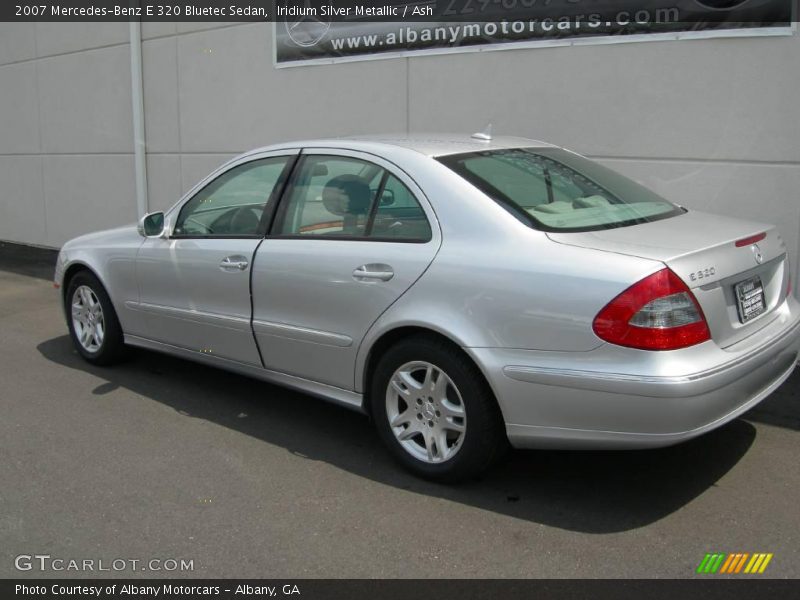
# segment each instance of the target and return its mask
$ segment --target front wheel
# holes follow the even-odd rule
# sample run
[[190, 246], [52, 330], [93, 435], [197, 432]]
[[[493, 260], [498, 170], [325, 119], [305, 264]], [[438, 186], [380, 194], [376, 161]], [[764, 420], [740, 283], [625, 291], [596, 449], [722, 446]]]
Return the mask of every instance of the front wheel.
[[108, 295], [99, 280], [92, 274], [86, 271], [81, 271], [70, 280], [65, 297], [67, 320], [71, 337], [76, 350], [89, 362], [100, 365], [109, 365], [121, 358], [124, 351], [123, 333], [112, 304]]
[[445, 481], [454, 481], [475, 476], [490, 466], [507, 446], [502, 419], [492, 392], [475, 366], [457, 349], [435, 339], [420, 337], [406, 340], [391, 348], [379, 361], [372, 379], [371, 394], [371, 407], [381, 439], [397, 459], [409, 470], [422, 477]]

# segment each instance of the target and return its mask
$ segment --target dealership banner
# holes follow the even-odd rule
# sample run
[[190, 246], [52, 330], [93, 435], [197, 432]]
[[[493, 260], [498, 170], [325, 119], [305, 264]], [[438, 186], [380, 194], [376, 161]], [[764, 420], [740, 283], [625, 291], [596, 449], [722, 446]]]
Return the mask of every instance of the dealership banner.
[[307, 1], [277, 3], [274, 36], [276, 66], [281, 67], [412, 55], [558, 45], [750, 35], [785, 35], [793, 33], [796, 0], [515, 0], [438, 0], [414, 2], [393, 1], [342, 5]]

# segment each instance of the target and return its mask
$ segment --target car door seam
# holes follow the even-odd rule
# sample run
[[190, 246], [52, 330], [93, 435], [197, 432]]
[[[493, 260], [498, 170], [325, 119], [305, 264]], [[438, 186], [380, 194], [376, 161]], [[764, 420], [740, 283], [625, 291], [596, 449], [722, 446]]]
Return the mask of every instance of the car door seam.
[[293, 155], [291, 165], [286, 173], [286, 177], [283, 181], [279, 181], [281, 188], [275, 200], [275, 205], [269, 216], [268, 220], [261, 239], [254, 249], [250, 262], [249, 279], [250, 313], [250, 331], [254, 341], [262, 368], [267, 369], [259, 342], [255, 331], [254, 322], [254, 307], [253, 280], [255, 269], [255, 260], [259, 249], [274, 226], [277, 215], [285, 196], [293, 175], [303, 152], [303, 148], [300, 148], [297, 154]]

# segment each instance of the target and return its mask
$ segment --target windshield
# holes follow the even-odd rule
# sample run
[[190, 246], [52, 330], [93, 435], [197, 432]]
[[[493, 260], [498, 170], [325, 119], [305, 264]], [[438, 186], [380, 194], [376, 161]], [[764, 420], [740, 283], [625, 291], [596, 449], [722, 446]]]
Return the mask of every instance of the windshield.
[[525, 223], [546, 231], [587, 231], [620, 227], [658, 220], [684, 213], [683, 209], [667, 201], [648, 189], [606, 167], [565, 150], [548, 148], [513, 148], [444, 156], [437, 159], [499, 203]]

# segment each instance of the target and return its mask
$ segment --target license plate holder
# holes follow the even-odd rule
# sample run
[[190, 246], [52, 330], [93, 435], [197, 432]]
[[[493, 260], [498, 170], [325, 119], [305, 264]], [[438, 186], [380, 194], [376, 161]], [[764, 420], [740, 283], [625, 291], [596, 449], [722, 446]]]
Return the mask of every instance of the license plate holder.
[[737, 301], [738, 314], [740, 322], [744, 324], [754, 319], [762, 314], [766, 311], [766, 300], [762, 283], [760, 277], [756, 276], [740, 282], [735, 285], [735, 293]]

